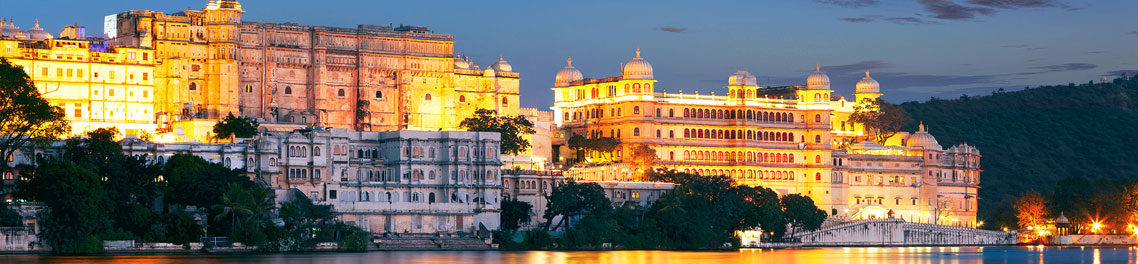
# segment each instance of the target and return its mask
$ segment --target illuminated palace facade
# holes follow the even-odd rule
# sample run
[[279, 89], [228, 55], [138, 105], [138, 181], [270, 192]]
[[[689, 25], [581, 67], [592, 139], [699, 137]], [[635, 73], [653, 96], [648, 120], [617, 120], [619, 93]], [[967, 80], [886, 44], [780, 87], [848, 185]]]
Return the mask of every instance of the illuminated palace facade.
[[624, 161], [634, 146], [647, 145], [656, 150], [659, 166], [702, 175], [728, 175], [741, 184], [769, 187], [782, 195], [795, 193], [810, 196], [818, 206], [834, 216], [855, 219], [878, 218], [893, 216], [913, 221], [970, 226], [975, 220], [976, 196], [979, 180], [979, 151], [965, 144], [944, 151], [924, 128], [914, 134], [900, 133], [882, 145], [870, 142], [849, 144], [862, 136], [863, 126], [847, 121], [855, 103], [881, 96], [878, 82], [867, 75], [857, 84], [854, 102], [833, 94], [828, 76], [818, 69], [807, 78], [806, 85], [779, 87], [759, 87], [754, 75], [742, 70], [730, 76], [723, 94], [669, 93], [657, 85], [651, 66], [637, 51], [636, 57], [624, 65], [620, 76], [596, 79], [585, 78], [570, 62], [555, 77], [554, 119], [566, 139], [578, 134], [588, 138], [615, 137], [623, 143], [611, 156], [583, 155], [587, 162], [566, 170], [566, 177], [587, 180], [633, 180]]
[[[153, 133], [174, 132], [180, 121], [194, 120], [205, 121], [182, 126], [183, 133], [207, 131], [212, 122], [228, 114], [259, 118], [265, 123], [313, 125], [371, 131], [400, 130], [456, 130], [462, 119], [480, 108], [496, 110], [501, 114], [520, 115], [518, 84], [520, 77], [503, 58], [484, 68], [455, 53], [453, 35], [431, 33], [426, 27], [362, 25], [352, 28], [298, 25], [290, 23], [265, 23], [242, 21], [243, 6], [235, 0], [211, 0], [203, 10], [188, 10], [170, 14], [154, 11], [134, 10], [106, 16], [104, 28], [105, 38], [86, 38], [78, 26], [65, 40], [66, 28], [58, 40], [38, 27], [23, 31], [9, 20], [0, 27], [0, 56], [24, 67], [49, 101], [64, 108], [77, 133], [99, 127], [110, 126]], [[206, 138], [202, 135], [189, 135], [195, 139]]]

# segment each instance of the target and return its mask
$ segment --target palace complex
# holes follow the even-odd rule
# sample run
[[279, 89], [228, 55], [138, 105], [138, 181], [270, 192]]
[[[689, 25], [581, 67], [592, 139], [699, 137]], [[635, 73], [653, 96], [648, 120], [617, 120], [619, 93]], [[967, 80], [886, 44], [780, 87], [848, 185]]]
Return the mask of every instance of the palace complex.
[[485, 68], [454, 52], [454, 36], [432, 33], [426, 27], [365, 25], [349, 28], [242, 21], [243, 6], [235, 0], [210, 0], [203, 10], [187, 10], [170, 14], [155, 11], [133, 10], [105, 17], [105, 38], [86, 38], [83, 27], [69, 26], [56, 39], [37, 25], [25, 32], [9, 20], [0, 25], [0, 57], [24, 67], [49, 101], [66, 109], [76, 134], [99, 127], [115, 126], [133, 135], [179, 132], [190, 139], [205, 140], [212, 122], [229, 114], [258, 118], [264, 123], [312, 125], [370, 131], [403, 130], [456, 130], [462, 118], [483, 107], [508, 115], [519, 115], [519, 76], [503, 58]]
[[974, 147], [962, 145], [944, 149], [922, 124], [916, 133], [897, 133], [883, 145], [870, 142], [850, 144], [863, 137], [864, 126], [847, 121], [857, 103], [882, 96], [879, 85], [868, 73], [856, 86], [853, 102], [834, 94], [828, 76], [818, 68], [807, 78], [805, 86], [759, 87], [755, 76], [742, 70], [730, 75], [722, 94], [669, 93], [657, 85], [651, 65], [637, 50], [635, 57], [623, 66], [620, 76], [593, 79], [584, 77], [570, 62], [555, 77], [554, 119], [567, 140], [576, 134], [588, 138], [614, 137], [623, 144], [611, 154], [577, 153], [586, 163], [566, 170], [566, 178], [597, 180], [632, 180], [627, 160], [633, 147], [645, 144], [656, 151], [659, 166], [704, 175], [728, 175], [741, 184], [769, 187], [782, 195], [795, 193], [810, 196], [819, 207], [836, 216], [860, 219], [898, 217], [917, 222], [970, 225], [975, 221], [980, 155]]

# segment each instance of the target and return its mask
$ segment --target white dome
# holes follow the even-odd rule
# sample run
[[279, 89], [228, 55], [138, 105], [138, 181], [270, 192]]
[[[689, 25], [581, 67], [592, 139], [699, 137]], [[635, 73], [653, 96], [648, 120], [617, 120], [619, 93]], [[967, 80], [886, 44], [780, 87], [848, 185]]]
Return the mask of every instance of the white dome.
[[502, 72], [512, 72], [512, 66], [507, 62], [500, 56], [500, 59], [496, 63], [491, 66], [495, 71]]
[[470, 61], [460, 55], [456, 55], [454, 59], [454, 68], [456, 69], [460, 69], [469, 70], [471, 65]]
[[578, 70], [571, 65], [571, 57], [569, 57], [567, 61], [567, 65], [561, 70], [556, 74], [555, 81], [555, 87], [562, 87], [569, 86], [572, 82], [584, 79], [583, 78], [583, 74]]
[[856, 85], [856, 93], [880, 93], [880, 86], [878, 82], [869, 76], [868, 69], [866, 72], [866, 76], [861, 79]]
[[6, 23], [0, 18], [0, 36], [16, 38], [17, 39], [26, 39], [27, 37], [24, 31], [18, 28], [14, 23], [12, 19], [8, 19]]
[[53, 38], [52, 34], [45, 31], [41, 28], [38, 22], [38, 18], [35, 21], [34, 27], [28, 30], [28, 38], [35, 40], [42, 40], [49, 39]]
[[622, 73], [622, 79], [627, 80], [649, 80], [654, 79], [652, 66], [647, 61], [640, 57], [640, 51], [637, 47], [636, 57], [623, 66]]
[[918, 147], [926, 149], [935, 150], [942, 150], [942, 148], [937, 141], [931, 134], [927, 133], [926, 128], [923, 123], [919, 125], [919, 130], [914, 134], [910, 136], [906, 139], [906, 146], [911, 147]]
[[830, 90], [830, 80], [828, 76], [820, 71], [820, 65], [816, 65], [816, 71], [810, 75], [807, 79], [807, 89], [814, 90]]
[[743, 70], [740, 70], [730, 76], [728, 82], [728, 86], [757, 86], [757, 78], [753, 75], [747, 71]]

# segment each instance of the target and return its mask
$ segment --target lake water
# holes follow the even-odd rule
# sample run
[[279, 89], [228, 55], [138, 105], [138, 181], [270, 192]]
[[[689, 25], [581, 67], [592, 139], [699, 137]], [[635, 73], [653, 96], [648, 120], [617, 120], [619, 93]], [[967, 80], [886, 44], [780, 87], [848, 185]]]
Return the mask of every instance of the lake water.
[[324, 264], [398, 263], [402, 264], [485, 263], [532, 263], [536, 264], [589, 263], [665, 263], [688, 264], [767, 263], [824, 263], [828, 264], [851, 263], [1086, 263], [1135, 263], [1138, 258], [1138, 247], [1101, 248], [1083, 247], [913, 247], [879, 248], [870, 247], [842, 248], [757, 250], [745, 249], [734, 251], [704, 252], [674, 251], [600, 251], [578, 252], [540, 251], [505, 252], [490, 251], [416, 252], [323, 253], [301, 254], [198, 255], [97, 256], [0, 256], [1, 263], [120, 263], [124, 264], [209, 263]]

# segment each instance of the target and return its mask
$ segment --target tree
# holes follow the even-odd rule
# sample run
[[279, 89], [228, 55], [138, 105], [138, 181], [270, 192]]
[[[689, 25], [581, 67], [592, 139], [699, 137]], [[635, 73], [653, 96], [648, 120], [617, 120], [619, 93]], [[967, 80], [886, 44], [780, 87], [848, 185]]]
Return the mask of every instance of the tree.
[[253, 212], [248, 203], [250, 199], [248, 193], [236, 183], [229, 183], [224, 194], [221, 198], [222, 203], [214, 206], [215, 210], [220, 212], [214, 216], [214, 220], [220, 222], [227, 218], [230, 222], [228, 230], [229, 236], [234, 237], [240, 230], [240, 223], [239, 219], [243, 219], [247, 217], [252, 216]]
[[[41, 95], [22, 67], [14, 66], [4, 59], [0, 59], [0, 136], [0, 159], [7, 158], [17, 151], [29, 147], [33, 143], [38, 143], [64, 135], [70, 131], [70, 125], [65, 119], [64, 109], [52, 105], [46, 100]], [[9, 168], [7, 162], [0, 162], [0, 172]]]
[[516, 155], [528, 150], [531, 146], [529, 142], [524, 136], [536, 133], [531, 122], [523, 116], [498, 116], [496, 111], [488, 109], [478, 109], [473, 117], [468, 117], [461, 122], [460, 126], [470, 131], [485, 132], [498, 132], [501, 136], [501, 143], [500, 149], [503, 154]]
[[10, 205], [4, 204], [0, 204], [0, 227], [15, 227], [24, 225], [23, 220], [23, 216], [17, 211], [12, 209]]
[[1024, 193], [1015, 201], [1013, 206], [1017, 213], [1018, 224], [1021, 228], [1032, 227], [1037, 227], [1044, 224], [1046, 211], [1046, 202], [1042, 196], [1037, 192], [1032, 190]]
[[[94, 253], [88, 244], [99, 239], [98, 235], [111, 228], [110, 211], [111, 203], [103, 189], [100, 177], [91, 171], [65, 161], [41, 158], [37, 163], [41, 164], [24, 176], [20, 184], [21, 196], [44, 203], [50, 209], [42, 214], [39, 221], [43, 228], [40, 237], [57, 252], [70, 254], [79, 253]], [[102, 249], [100, 241], [98, 249]]]
[[600, 160], [608, 161], [612, 161], [612, 153], [617, 150], [621, 143], [621, 141], [614, 137], [602, 137], [589, 139], [581, 135], [573, 135], [567, 142], [567, 146], [572, 149], [576, 150], [578, 161], [579, 162], [589, 153], [595, 153]]
[[221, 140], [228, 139], [232, 137], [243, 138], [250, 138], [256, 135], [259, 124], [256, 120], [246, 117], [237, 117], [230, 113], [225, 118], [216, 123], [213, 128], [214, 138]]
[[826, 216], [826, 212], [817, 208], [813, 201], [810, 197], [797, 194], [792, 194], [781, 197], [781, 204], [788, 223], [796, 230], [804, 230], [808, 231], [818, 229], [824, 223]]
[[210, 208], [214, 205], [223, 204], [221, 198], [230, 183], [237, 182], [245, 186], [252, 186], [253, 184], [249, 178], [241, 175], [238, 171], [232, 170], [220, 164], [211, 163], [199, 157], [186, 154], [177, 154], [168, 159], [163, 170], [168, 183], [164, 190], [167, 204], [193, 205], [202, 208]]
[[637, 145], [630, 150], [629, 161], [638, 172], [646, 172], [650, 171], [652, 166], [659, 160], [655, 149], [645, 145]]
[[786, 232], [786, 219], [783, 215], [782, 206], [778, 194], [769, 188], [741, 185], [735, 187], [747, 204], [741, 215], [740, 229], [749, 229], [755, 227], [760, 227], [765, 231], [773, 232], [775, 236], [781, 237]]
[[506, 230], [516, 230], [524, 223], [530, 219], [529, 215], [532, 209], [532, 205], [527, 202], [519, 201], [515, 199], [508, 199], [503, 201], [501, 205], [502, 211], [500, 215], [501, 221], [501, 229]]
[[854, 113], [849, 116], [849, 122], [862, 124], [865, 128], [866, 134], [871, 135], [873, 141], [881, 144], [901, 130], [906, 125], [913, 122], [912, 116], [903, 109], [895, 105], [889, 103], [880, 98], [874, 99], [865, 99], [854, 106]]
[[555, 217], [562, 216], [557, 226], [567, 225], [569, 217], [587, 214], [600, 215], [604, 215], [612, 210], [612, 202], [605, 196], [603, 188], [599, 184], [593, 183], [578, 183], [574, 181], [570, 181], [554, 187], [551, 193], [547, 198], [547, 208], [543, 216], [546, 220], [545, 226], [547, 230], [551, 230], [555, 229], [552, 222]]

